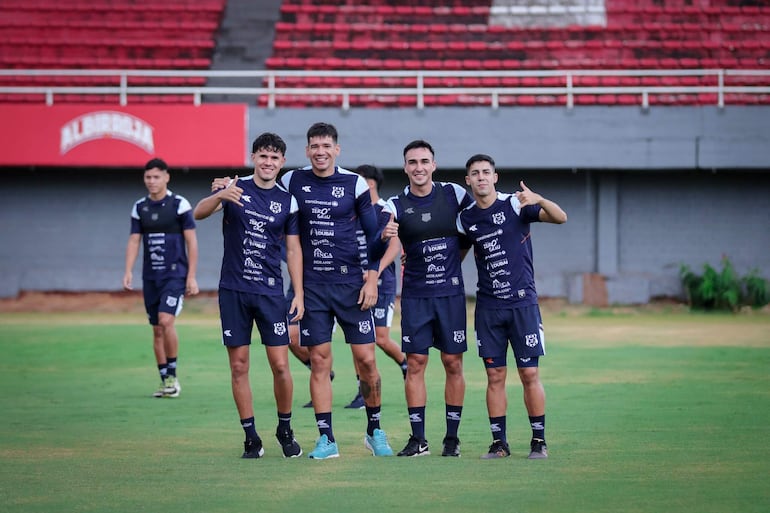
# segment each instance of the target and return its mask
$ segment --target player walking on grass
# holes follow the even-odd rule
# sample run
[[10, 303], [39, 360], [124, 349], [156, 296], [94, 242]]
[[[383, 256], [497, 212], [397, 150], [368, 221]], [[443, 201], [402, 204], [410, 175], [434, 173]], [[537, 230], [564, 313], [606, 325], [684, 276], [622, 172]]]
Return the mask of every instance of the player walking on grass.
[[385, 208], [395, 216], [383, 231], [383, 238], [397, 234], [405, 253], [401, 306], [402, 350], [406, 353], [408, 366], [405, 384], [405, 392], [412, 433], [407, 444], [397, 456], [420, 456], [430, 454], [425, 432], [425, 411], [427, 399], [425, 372], [431, 347], [439, 349], [445, 372], [445, 392], [446, 432], [443, 442], [442, 456], [460, 456], [458, 430], [461, 419], [465, 390], [465, 383], [462, 364], [463, 354], [467, 350], [466, 331], [466, 300], [460, 261], [466, 252], [462, 249], [455, 222], [458, 212], [471, 203], [471, 198], [463, 187], [453, 183], [433, 182], [432, 177], [436, 167], [432, 145], [422, 140], [415, 140], [403, 149], [405, 172], [409, 179], [409, 184], [402, 193], [389, 199]]
[[486, 399], [493, 442], [483, 459], [507, 457], [510, 453], [506, 431], [506, 408], [507, 347], [511, 344], [523, 390], [524, 401], [532, 431], [529, 459], [547, 458], [547, 447], [545, 439], [545, 392], [539, 377], [539, 358], [544, 355], [544, 335], [535, 286], [530, 228], [532, 222], [563, 223], [568, 219], [566, 213], [555, 203], [530, 190], [522, 180], [521, 189], [513, 194], [497, 193], [495, 186], [498, 179], [494, 160], [488, 155], [476, 154], [466, 162], [466, 182], [471, 188], [475, 202], [458, 215], [457, 228], [472, 241], [478, 275], [478, 283], [475, 316], [475, 327], [479, 356], [483, 359], [488, 379]]
[[314, 459], [336, 458], [340, 455], [333, 431], [332, 416], [332, 389], [329, 377], [332, 366], [331, 338], [335, 318], [351, 349], [360, 380], [367, 416], [367, 427], [364, 439], [365, 446], [376, 456], [393, 455], [385, 433], [380, 426], [381, 404], [381, 378], [376, 365], [374, 325], [371, 308], [377, 301], [377, 259], [369, 262], [375, 276], [365, 281], [359, 257], [356, 234], [357, 219], [363, 229], [372, 250], [380, 256], [385, 252], [378, 236], [377, 219], [370, 200], [369, 190], [363, 178], [334, 164], [340, 152], [336, 127], [325, 123], [316, 123], [307, 130], [306, 154], [311, 166], [287, 172], [280, 181], [297, 199], [299, 207], [300, 238], [304, 257], [305, 315], [300, 321], [300, 344], [309, 348], [311, 361], [310, 391], [319, 435], [315, 448], [308, 456]]
[[219, 287], [219, 304], [223, 341], [228, 353], [231, 375], [232, 393], [245, 435], [243, 458], [260, 458], [264, 453], [263, 443], [256, 430], [251, 386], [249, 381], [250, 347], [253, 326], [255, 322], [273, 375], [273, 391], [276, 403], [278, 422], [275, 435], [282, 448], [284, 457], [299, 457], [303, 451], [295, 439], [291, 426], [293, 383], [288, 360], [289, 339], [287, 310], [280, 263], [281, 249], [285, 243], [287, 264], [290, 277], [297, 286], [289, 311], [295, 321], [300, 319], [304, 311], [302, 279], [302, 253], [299, 242], [297, 204], [296, 199], [276, 183], [277, 176], [285, 162], [286, 145], [280, 137], [271, 133], [263, 133], [253, 141], [251, 159], [255, 166], [253, 175], [242, 178], [235, 177], [227, 187], [221, 188], [197, 204], [194, 213], [196, 219], [205, 219], [218, 210], [223, 210], [223, 229], [224, 249]]
[[160, 386], [152, 395], [157, 398], [178, 397], [182, 389], [177, 376], [177, 364], [179, 340], [175, 325], [176, 316], [182, 311], [184, 294], [194, 295], [199, 292], [196, 277], [198, 257], [198, 247], [191, 205], [184, 197], [172, 193], [168, 188], [170, 177], [167, 164], [162, 159], [154, 158], [146, 163], [144, 173], [144, 183], [149, 195], [135, 202], [131, 214], [131, 228], [126, 250], [125, 269], [122, 283], [125, 290], [132, 290], [132, 270], [139, 253], [140, 245], [144, 248], [142, 277], [144, 304], [153, 332], [153, 348], [161, 380]]

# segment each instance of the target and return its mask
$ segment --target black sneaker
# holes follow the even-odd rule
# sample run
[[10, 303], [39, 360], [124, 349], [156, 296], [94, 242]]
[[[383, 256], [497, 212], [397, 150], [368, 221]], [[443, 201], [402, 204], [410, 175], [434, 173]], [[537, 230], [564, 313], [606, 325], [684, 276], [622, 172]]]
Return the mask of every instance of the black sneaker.
[[480, 459], [494, 459], [508, 457], [510, 456], [510, 449], [508, 445], [505, 441], [499, 440], [494, 440], [492, 444], [490, 445], [488, 453], [482, 455]]
[[302, 455], [302, 450], [293, 435], [293, 430], [289, 429], [281, 430], [276, 430], [276, 437], [282, 449], [284, 458], [294, 458]]
[[364, 409], [365, 407], [364, 399], [359, 391], [352, 401], [351, 400], [350, 404], [346, 405], [345, 408], [350, 409]]
[[396, 456], [409, 457], [426, 456], [430, 454], [428, 443], [426, 439], [419, 439], [413, 436], [410, 436], [409, 441], [402, 451], [399, 452]]
[[545, 440], [541, 439], [533, 438], [531, 441], [531, 451], [527, 459], [546, 459], [548, 456], [547, 450], [547, 446]]
[[456, 457], [460, 457], [460, 452], [459, 448], [460, 442], [457, 437], [450, 437], [448, 436], [443, 439], [443, 445], [442, 456]]
[[303, 405], [303, 408], [313, 408], [313, 405], [312, 400]]
[[332, 369], [330, 372], [330, 381], [333, 381], [335, 377], [335, 373]]
[[264, 454], [264, 450], [263, 446], [262, 441], [258, 436], [256, 439], [246, 439], [244, 443], [244, 451], [241, 457], [248, 459], [252, 459], [261, 458]]

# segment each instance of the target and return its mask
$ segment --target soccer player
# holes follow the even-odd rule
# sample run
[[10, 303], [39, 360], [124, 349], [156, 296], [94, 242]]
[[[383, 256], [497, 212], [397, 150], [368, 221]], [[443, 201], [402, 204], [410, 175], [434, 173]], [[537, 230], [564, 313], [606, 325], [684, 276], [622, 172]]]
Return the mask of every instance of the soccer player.
[[462, 366], [463, 354], [467, 350], [466, 331], [466, 302], [461, 265], [461, 260], [468, 248], [463, 249], [456, 228], [456, 215], [473, 201], [463, 187], [454, 183], [434, 182], [432, 176], [437, 167], [432, 146], [424, 140], [414, 140], [403, 149], [405, 171], [410, 183], [399, 196], [390, 197], [385, 208], [395, 217], [382, 232], [385, 239], [396, 230], [405, 254], [401, 303], [402, 350], [406, 353], [408, 367], [405, 384], [405, 392], [412, 433], [407, 444], [398, 456], [421, 456], [430, 454], [428, 442], [425, 436], [425, 411], [427, 399], [425, 372], [431, 347], [439, 349], [445, 372], [445, 392], [446, 432], [443, 442], [442, 456], [458, 457], [460, 453], [458, 433], [465, 391], [465, 383]]
[[[378, 299], [373, 309], [375, 327], [376, 345], [399, 366], [406, 380], [407, 365], [405, 356], [401, 351], [400, 346], [390, 337], [390, 329], [395, 308], [396, 286], [396, 277], [395, 260], [401, 256], [401, 246], [397, 239], [392, 239], [385, 254], [381, 259], [379, 264]], [[379, 189], [383, 182], [383, 172], [374, 165], [361, 165], [354, 170], [365, 179], [370, 190], [371, 200], [382, 226], [386, 224], [390, 217], [389, 213], [384, 211], [385, 201], [379, 197]], [[363, 230], [357, 232], [362, 261], [368, 261], [368, 251]], [[355, 398], [344, 408], [361, 409], [365, 407], [359, 386]]]
[[298, 199], [300, 235], [303, 255], [306, 315], [300, 320], [300, 344], [309, 348], [311, 360], [310, 389], [319, 435], [315, 448], [308, 456], [314, 459], [336, 458], [340, 455], [333, 431], [332, 416], [332, 387], [329, 377], [332, 366], [331, 338], [335, 318], [342, 330], [360, 376], [361, 390], [366, 407], [367, 425], [364, 444], [376, 456], [390, 456], [393, 452], [380, 425], [381, 405], [381, 380], [375, 359], [374, 321], [371, 310], [377, 299], [377, 260], [370, 259], [369, 279], [364, 280], [357, 244], [356, 229], [358, 219], [369, 243], [371, 256], [381, 257], [385, 250], [379, 236], [376, 216], [371, 203], [368, 186], [362, 177], [335, 164], [340, 151], [337, 130], [332, 124], [317, 123], [308, 128], [306, 153], [311, 165], [285, 173], [280, 182]]
[[523, 389], [524, 402], [532, 431], [529, 459], [540, 459], [548, 457], [545, 437], [545, 392], [539, 377], [539, 358], [544, 355], [544, 335], [535, 286], [530, 228], [532, 222], [563, 223], [568, 219], [566, 213], [555, 203], [530, 190], [524, 183], [520, 182], [521, 190], [513, 194], [497, 193], [495, 186], [498, 179], [494, 160], [489, 155], [477, 154], [469, 158], [466, 164], [466, 182], [471, 188], [475, 202], [458, 215], [457, 228], [472, 241], [478, 275], [475, 327], [479, 356], [483, 359], [488, 380], [486, 398], [491, 432], [493, 441], [483, 459], [507, 457], [510, 453], [506, 432], [506, 398], [507, 350], [510, 341]]
[[177, 364], [179, 340], [175, 325], [176, 316], [181, 313], [185, 293], [193, 296], [199, 292], [196, 276], [198, 257], [198, 247], [191, 205], [184, 197], [172, 193], [168, 188], [170, 177], [167, 164], [162, 159], [154, 158], [146, 163], [144, 171], [144, 183], [149, 195], [135, 202], [131, 214], [131, 228], [126, 250], [125, 269], [122, 283], [125, 290], [132, 290], [132, 270], [139, 253], [140, 243], [144, 248], [142, 277], [144, 304], [153, 332], [153, 347], [161, 382], [160, 386], [152, 395], [157, 398], [178, 397], [181, 391], [181, 386], [177, 377]]
[[298, 209], [296, 199], [276, 183], [277, 176], [285, 162], [286, 144], [277, 134], [263, 133], [253, 140], [251, 158], [255, 166], [253, 175], [242, 178], [236, 177], [225, 187], [198, 202], [194, 211], [195, 219], [205, 219], [218, 210], [223, 210], [222, 224], [224, 248], [219, 286], [219, 304], [223, 343], [228, 353], [231, 376], [232, 393], [245, 435], [243, 458], [260, 458], [264, 453], [262, 440], [256, 430], [252, 392], [249, 380], [251, 330], [256, 323], [273, 376], [273, 391], [276, 403], [278, 422], [275, 435], [285, 457], [300, 457], [302, 449], [295, 439], [291, 425], [293, 383], [288, 360], [289, 339], [287, 310], [281, 267], [281, 247], [285, 244], [288, 270], [292, 280], [297, 286], [289, 311], [295, 321], [301, 318], [304, 311], [302, 280], [302, 255], [298, 232]]

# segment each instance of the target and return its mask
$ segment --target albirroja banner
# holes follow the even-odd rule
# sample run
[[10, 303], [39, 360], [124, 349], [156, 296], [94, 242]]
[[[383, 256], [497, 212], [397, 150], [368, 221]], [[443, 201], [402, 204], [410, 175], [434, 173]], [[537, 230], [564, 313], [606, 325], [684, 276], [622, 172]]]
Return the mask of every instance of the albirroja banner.
[[0, 165], [13, 166], [105, 166], [112, 167], [137, 166], [156, 156], [165, 159], [172, 167], [239, 167], [245, 164], [247, 157], [246, 104], [176, 105], [146, 105], [124, 106], [89, 104], [85, 105], [0, 105]]

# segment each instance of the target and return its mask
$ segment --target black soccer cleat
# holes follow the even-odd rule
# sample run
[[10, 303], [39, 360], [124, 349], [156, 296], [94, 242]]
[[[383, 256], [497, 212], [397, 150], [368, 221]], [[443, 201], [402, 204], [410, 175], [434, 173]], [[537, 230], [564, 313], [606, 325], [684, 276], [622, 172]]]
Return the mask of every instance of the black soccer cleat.
[[501, 440], [494, 440], [489, 448], [488, 453], [482, 455], [480, 459], [493, 459], [509, 457], [511, 455], [509, 445], [505, 441]]
[[527, 459], [545, 459], [548, 457], [547, 446], [545, 440], [541, 439], [533, 438], [531, 441], [531, 451]]
[[289, 429], [282, 430], [276, 429], [276, 438], [282, 449], [283, 455], [286, 458], [295, 458], [302, 455], [302, 449], [294, 437], [293, 430]]
[[264, 454], [264, 450], [263, 446], [262, 441], [258, 436], [256, 439], [246, 439], [244, 443], [244, 451], [241, 458], [248, 459], [252, 459], [261, 458]]
[[431, 455], [430, 454], [428, 443], [426, 439], [418, 439], [412, 435], [404, 449], [397, 454], [397, 456], [406, 457], [414, 457]]
[[447, 436], [443, 440], [442, 444], [443, 444], [442, 456], [449, 457], [460, 457], [460, 452], [459, 447], [460, 443], [459, 438]]

